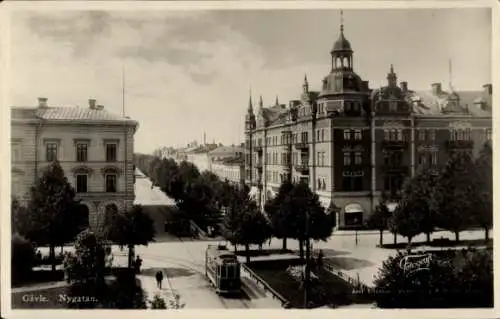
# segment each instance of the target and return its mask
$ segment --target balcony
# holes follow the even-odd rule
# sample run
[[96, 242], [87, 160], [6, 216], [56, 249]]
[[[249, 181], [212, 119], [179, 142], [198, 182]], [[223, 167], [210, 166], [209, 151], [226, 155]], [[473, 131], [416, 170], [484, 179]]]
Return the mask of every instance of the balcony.
[[309, 150], [309, 146], [308, 143], [302, 141], [300, 142], [295, 143], [295, 148], [298, 150], [304, 151], [308, 151]]
[[262, 145], [256, 145], [254, 148], [254, 150], [258, 153], [262, 153], [263, 149]]
[[284, 172], [290, 172], [291, 170], [291, 168], [289, 164], [284, 164], [283, 169]]
[[401, 140], [383, 140], [382, 142], [382, 146], [386, 148], [406, 148], [408, 143], [407, 141]]
[[262, 162], [260, 161], [259, 161], [255, 163], [255, 168], [260, 171], [262, 170], [263, 166]]
[[474, 145], [474, 142], [471, 140], [450, 140], [446, 142], [446, 145], [447, 149], [472, 149]]
[[295, 166], [295, 170], [299, 172], [304, 175], [307, 175], [309, 172], [309, 165], [305, 163], [300, 163], [302, 164], [296, 164]]

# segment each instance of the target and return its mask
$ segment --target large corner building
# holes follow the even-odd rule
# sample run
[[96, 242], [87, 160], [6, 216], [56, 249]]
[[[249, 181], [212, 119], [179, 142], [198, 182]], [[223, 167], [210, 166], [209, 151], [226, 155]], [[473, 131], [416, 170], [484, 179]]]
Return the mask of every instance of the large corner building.
[[393, 209], [399, 197], [404, 180], [422, 169], [437, 171], [448, 159], [451, 153], [465, 151], [477, 154], [487, 140], [491, 140], [492, 118], [492, 84], [485, 84], [482, 90], [457, 92], [450, 87], [447, 91], [439, 83], [431, 84], [428, 92], [417, 92], [410, 89], [408, 82], [399, 82], [393, 66], [388, 66], [387, 85], [370, 90], [368, 81], [364, 81], [353, 69], [353, 51], [341, 25], [340, 34], [331, 51], [330, 71], [322, 80], [321, 91], [312, 91], [305, 76], [300, 99], [289, 101], [288, 105], [279, 103], [277, 98], [274, 105], [265, 107], [261, 97], [255, 109], [250, 96], [245, 122], [245, 181], [250, 185], [262, 208], [265, 201], [275, 195], [282, 181], [286, 179], [293, 181], [305, 180], [318, 195], [325, 208], [336, 206], [341, 209], [336, 211], [337, 225], [343, 227], [360, 225], [373, 211], [384, 192], [390, 198], [389, 209]]
[[12, 195], [17, 197], [24, 205], [29, 200], [30, 190], [50, 162], [59, 161], [69, 181], [76, 190], [77, 199], [81, 200], [81, 208], [85, 210], [89, 217], [89, 226], [95, 229], [105, 224], [115, 213], [126, 210], [132, 207], [135, 197], [134, 187], [135, 179], [133, 159], [134, 149], [134, 135], [139, 124], [135, 121], [106, 111], [102, 105], [96, 105], [96, 100], [90, 99], [88, 107], [57, 107], [49, 106], [46, 98], [39, 98], [39, 104], [35, 107], [12, 107], [11, 112], [11, 149]]

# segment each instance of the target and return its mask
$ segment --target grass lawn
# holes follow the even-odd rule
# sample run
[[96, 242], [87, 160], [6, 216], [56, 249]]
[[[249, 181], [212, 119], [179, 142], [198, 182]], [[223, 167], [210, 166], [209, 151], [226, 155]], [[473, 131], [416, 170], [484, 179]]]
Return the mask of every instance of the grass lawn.
[[[289, 301], [292, 308], [303, 308], [304, 304], [304, 290], [302, 284], [289, 274], [286, 270], [290, 265], [297, 265], [301, 263], [298, 259], [283, 260], [269, 260], [252, 262], [246, 265], [250, 268], [276, 291]], [[352, 287], [346, 282], [340, 278], [323, 269], [314, 272], [318, 278], [312, 282], [309, 299], [313, 302], [314, 307], [320, 307], [325, 306], [334, 307], [358, 303], [371, 303], [371, 300], [363, 301], [360, 296], [355, 294]]]

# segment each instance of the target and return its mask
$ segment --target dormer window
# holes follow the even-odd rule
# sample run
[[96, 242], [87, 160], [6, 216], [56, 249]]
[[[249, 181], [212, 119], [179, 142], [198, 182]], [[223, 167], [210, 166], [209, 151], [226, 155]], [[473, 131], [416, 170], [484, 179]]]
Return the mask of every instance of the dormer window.
[[394, 112], [397, 111], [397, 102], [395, 101], [389, 101], [389, 110], [390, 112]]

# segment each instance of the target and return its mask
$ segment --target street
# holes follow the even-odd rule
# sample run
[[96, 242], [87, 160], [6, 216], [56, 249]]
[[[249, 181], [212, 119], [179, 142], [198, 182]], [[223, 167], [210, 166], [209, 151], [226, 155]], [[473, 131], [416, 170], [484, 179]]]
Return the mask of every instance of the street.
[[[210, 242], [181, 239], [164, 232], [164, 221], [171, 217], [171, 213], [175, 210], [175, 202], [167, 196], [157, 187], [151, 188], [151, 181], [137, 170], [135, 187], [136, 195], [135, 203], [143, 206], [144, 212], [150, 215], [154, 220], [157, 233], [156, 242], [146, 246], [136, 246], [136, 254], [143, 259], [142, 275], [138, 276], [151, 299], [156, 292], [170, 298], [174, 294], [180, 295], [181, 303], [185, 303], [187, 308], [281, 308], [280, 303], [254, 288], [250, 291], [245, 286], [246, 294], [242, 299], [231, 299], [218, 296], [205, 277], [204, 261], [206, 248]], [[113, 247], [113, 253], [116, 257], [114, 263], [118, 265], [126, 265], [126, 250], [121, 251], [118, 247]], [[156, 285], [154, 275], [158, 269], [162, 270], [165, 276], [163, 288], [160, 292]]]

